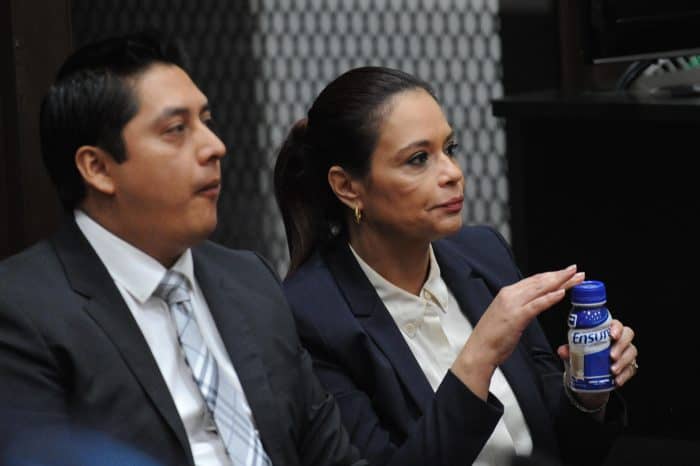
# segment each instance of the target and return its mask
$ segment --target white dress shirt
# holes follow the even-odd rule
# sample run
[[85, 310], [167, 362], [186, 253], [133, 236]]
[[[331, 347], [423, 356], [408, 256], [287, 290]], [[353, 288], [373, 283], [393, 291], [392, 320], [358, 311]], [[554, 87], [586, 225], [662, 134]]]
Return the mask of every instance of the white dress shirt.
[[[107, 269], [138, 325], [155, 359], [182, 421], [190, 444], [195, 464], [199, 466], [220, 466], [232, 464], [218, 435], [212, 418], [178, 344], [176, 328], [167, 305], [163, 300], [152, 295], [168, 270], [156, 260], [105, 229], [82, 211], [76, 209], [74, 213], [76, 223]], [[193, 313], [205, 342], [217, 361], [221, 375], [240, 388], [240, 382], [226, 351], [205, 299], [194, 275], [191, 250], [187, 249], [172, 267], [189, 279], [193, 289], [192, 296]], [[247, 414], [253, 418], [246, 401]]]
[[[418, 296], [412, 294], [392, 284], [373, 269], [350, 247], [352, 252], [401, 332], [408, 346], [435, 392], [474, 329], [462, 312], [457, 301], [441, 277], [440, 270], [431, 245], [429, 274]], [[508, 464], [514, 454], [529, 455], [532, 451], [532, 440], [525, 420], [516, 398], [500, 368], [496, 368], [490, 383], [489, 391], [500, 400], [504, 407], [504, 414], [473, 464], [479, 466]]]

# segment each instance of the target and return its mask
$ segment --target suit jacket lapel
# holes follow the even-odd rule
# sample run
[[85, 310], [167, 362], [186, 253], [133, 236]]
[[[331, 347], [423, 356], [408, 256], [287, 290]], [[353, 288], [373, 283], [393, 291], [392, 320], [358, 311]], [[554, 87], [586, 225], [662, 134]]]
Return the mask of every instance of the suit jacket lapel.
[[[441, 275], [457, 300], [462, 311], [474, 328], [493, 299], [497, 290], [490, 290], [486, 282], [476, 274], [472, 274], [472, 266], [458, 248], [446, 241], [439, 241], [434, 244], [434, 251], [441, 270]], [[538, 390], [539, 381], [532, 376], [533, 370], [530, 359], [522, 345], [518, 345], [515, 350], [507, 360], [499, 366], [515, 395], [528, 425], [535, 447], [551, 443], [552, 436], [550, 432], [543, 430], [543, 426], [549, 425], [546, 406]]]
[[433, 242], [433, 249], [441, 272], [441, 276], [457, 300], [462, 311], [474, 327], [494, 297], [482, 278], [472, 274], [473, 270], [471, 265], [457, 248], [444, 241]]
[[216, 274], [213, 267], [208, 267], [206, 258], [194, 248], [193, 253], [195, 275], [205, 297], [211, 313], [243, 389], [252, 412], [264, 446], [273, 463], [282, 462], [285, 457], [283, 451], [284, 437], [279, 428], [280, 422], [273, 402], [274, 398], [257, 341], [246, 317], [246, 313], [251, 311], [251, 302], [246, 298], [250, 293], [235, 280], [235, 271], [227, 270], [225, 274]]
[[351, 310], [367, 333], [375, 342], [377, 346], [385, 355], [391, 363], [406, 389], [414, 401], [421, 410], [429, 403], [433, 395], [432, 389], [391, 316], [352, 254], [348, 246], [343, 242], [324, 252], [324, 258], [346, 299]]
[[75, 291], [86, 297], [85, 310], [104, 331], [106, 336], [118, 350], [152, 402], [173, 432], [184, 450], [191, 464], [193, 464], [192, 456], [186, 434], [172, 398], [150, 349], [141, 331], [108, 272], [72, 218], [59, 231], [52, 240], [58, 256], [65, 268], [67, 279]]

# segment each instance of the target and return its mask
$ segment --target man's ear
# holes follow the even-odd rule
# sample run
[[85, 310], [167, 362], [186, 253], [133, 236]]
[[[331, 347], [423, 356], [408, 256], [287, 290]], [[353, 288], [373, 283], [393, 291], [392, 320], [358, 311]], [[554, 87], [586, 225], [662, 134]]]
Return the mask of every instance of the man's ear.
[[75, 156], [75, 163], [86, 185], [94, 190], [106, 195], [112, 195], [115, 191], [115, 183], [113, 179], [111, 167], [116, 164], [111, 155], [99, 147], [86, 145], [77, 149]]
[[363, 186], [361, 182], [353, 177], [345, 170], [341, 166], [333, 165], [328, 172], [328, 181], [331, 188], [340, 201], [347, 205], [351, 210], [356, 208], [363, 209]]

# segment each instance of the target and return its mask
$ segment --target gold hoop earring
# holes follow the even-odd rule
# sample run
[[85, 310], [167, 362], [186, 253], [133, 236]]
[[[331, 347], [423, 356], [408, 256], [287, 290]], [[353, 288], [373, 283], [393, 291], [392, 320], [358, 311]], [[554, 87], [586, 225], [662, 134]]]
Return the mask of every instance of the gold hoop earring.
[[362, 217], [362, 213], [359, 207], [355, 205], [354, 210], [354, 220], [356, 224], [360, 224]]

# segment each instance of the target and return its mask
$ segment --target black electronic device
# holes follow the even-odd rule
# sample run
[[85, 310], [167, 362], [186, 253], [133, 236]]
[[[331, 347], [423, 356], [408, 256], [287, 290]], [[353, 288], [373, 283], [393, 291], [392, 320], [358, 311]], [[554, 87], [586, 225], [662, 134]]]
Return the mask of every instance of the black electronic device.
[[584, 57], [587, 62], [595, 64], [695, 55], [700, 54], [700, 0], [580, 0], [579, 18]]

